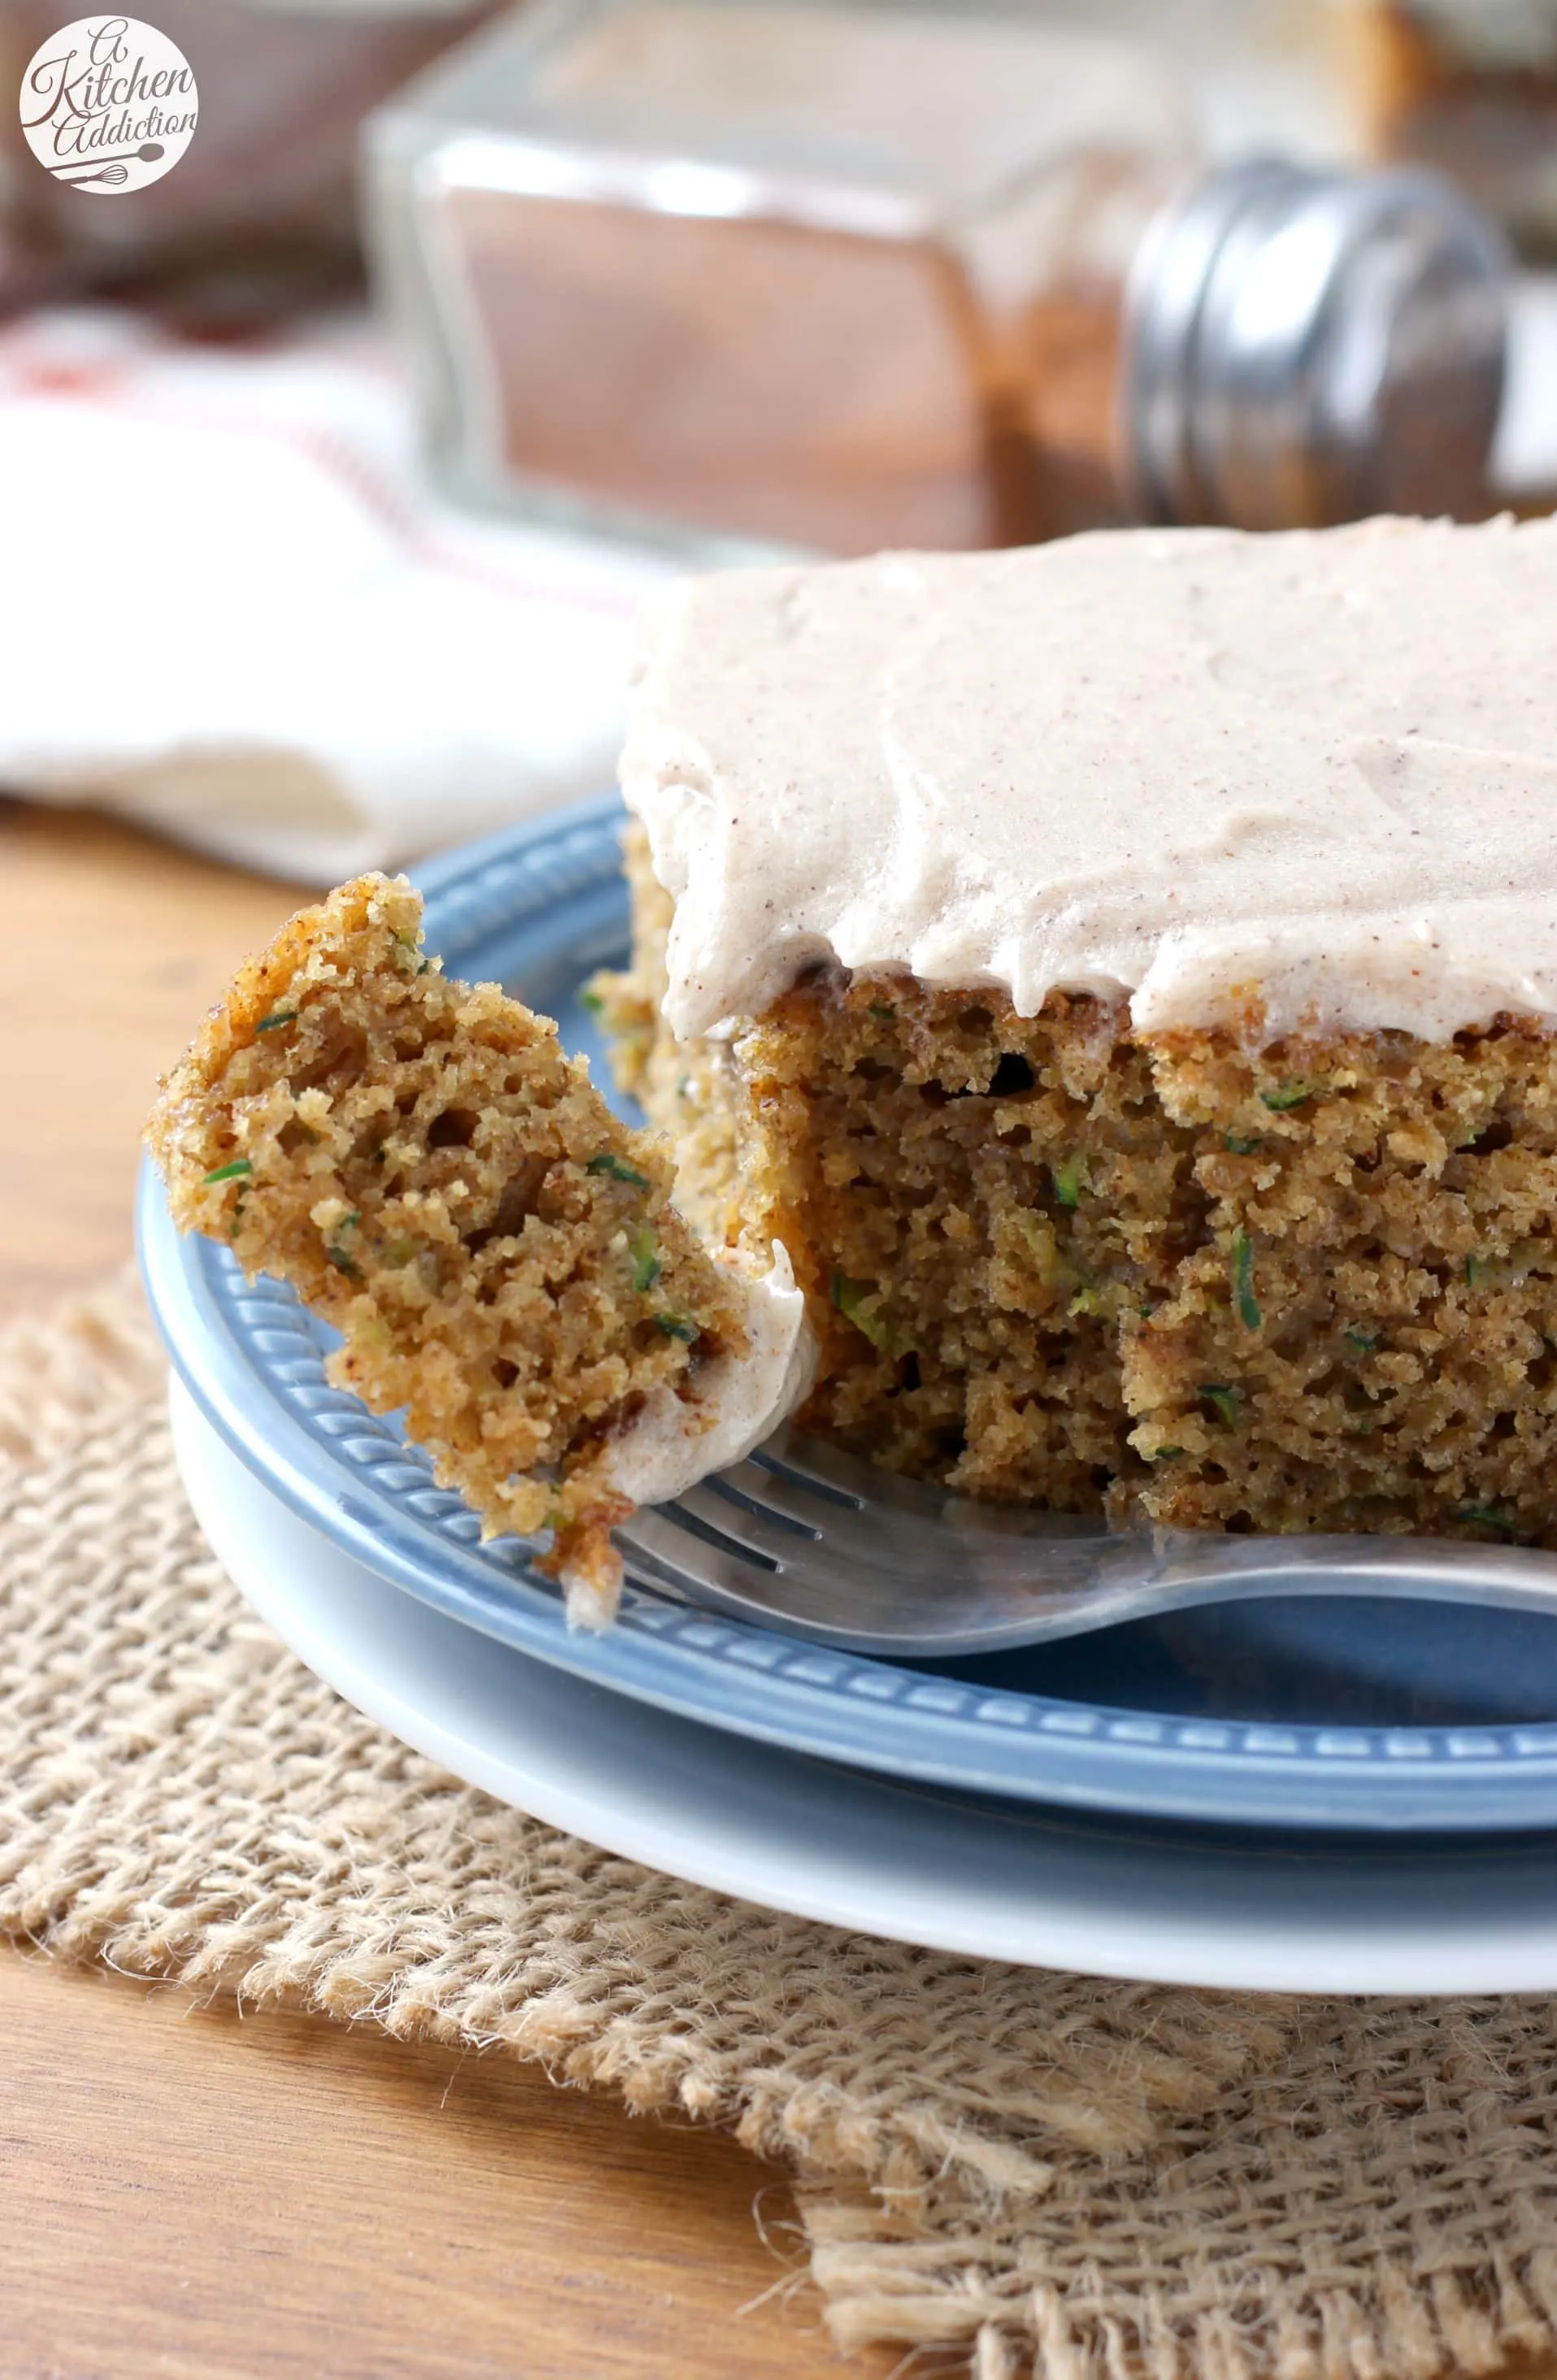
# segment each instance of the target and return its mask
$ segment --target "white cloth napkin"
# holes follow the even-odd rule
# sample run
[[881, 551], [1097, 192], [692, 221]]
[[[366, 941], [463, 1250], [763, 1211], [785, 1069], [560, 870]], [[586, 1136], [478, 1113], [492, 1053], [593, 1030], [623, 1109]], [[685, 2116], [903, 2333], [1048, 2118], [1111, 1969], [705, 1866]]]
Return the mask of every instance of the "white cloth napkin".
[[661, 558], [471, 516], [433, 500], [418, 474], [409, 397], [366, 330], [347, 324], [244, 352], [178, 346], [128, 317], [79, 312], [31, 318], [0, 335], [0, 789], [28, 796], [114, 806], [211, 853], [306, 880], [334, 880], [512, 821], [612, 782], [638, 604], [673, 566]]
[[[176, 345], [129, 316], [79, 311], [33, 317], [0, 334], [0, 792], [115, 807], [216, 855], [315, 883], [404, 860], [605, 786], [613, 780], [639, 604], [675, 567], [662, 556], [473, 516], [435, 500], [419, 472], [409, 395], [367, 328], [349, 322], [238, 352]], [[1498, 476], [1511, 496], [1557, 484], [1557, 276], [1522, 285]]]

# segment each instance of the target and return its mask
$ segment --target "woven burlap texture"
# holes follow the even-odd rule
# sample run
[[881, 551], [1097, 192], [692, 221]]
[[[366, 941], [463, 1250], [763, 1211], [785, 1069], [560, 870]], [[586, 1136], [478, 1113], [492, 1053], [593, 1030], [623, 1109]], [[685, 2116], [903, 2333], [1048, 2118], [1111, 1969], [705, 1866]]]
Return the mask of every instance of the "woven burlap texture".
[[541, 2060], [561, 2078], [725, 2125], [797, 2174], [814, 2277], [839, 2341], [891, 2340], [963, 2350], [977, 2379], [1434, 2380], [1557, 2342], [1557, 2024], [1546, 2001], [1293, 2001], [1101, 1982], [928, 1953], [776, 1915], [648, 1872], [498, 1805], [398, 1744], [312, 1678], [249, 1612], [202, 1546], [171, 1461], [159, 1358], [134, 1292], [126, 1283], [0, 1339], [0, 1930], [60, 1960], [96, 1961], [195, 1987]]

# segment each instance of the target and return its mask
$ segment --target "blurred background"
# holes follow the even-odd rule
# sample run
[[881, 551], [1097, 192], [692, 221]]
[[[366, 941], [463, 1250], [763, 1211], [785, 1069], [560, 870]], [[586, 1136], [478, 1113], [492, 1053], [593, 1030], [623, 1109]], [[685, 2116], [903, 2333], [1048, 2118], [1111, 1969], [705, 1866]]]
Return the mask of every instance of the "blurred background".
[[[155, 18], [58, 19], [64, 0], [0, 1], [0, 784], [14, 796], [107, 805], [216, 854], [309, 881], [407, 857], [608, 782], [639, 600], [667, 572], [785, 553], [1011, 543], [1134, 520], [1282, 528], [1393, 510], [1542, 509], [1557, 492], [1557, 339], [1544, 267], [1557, 249], [1557, 6], [1552, 0], [1013, 0], [987, 6], [729, 0], [162, 0]], [[143, 89], [158, 36], [188, 62], [199, 122], [171, 166]]]

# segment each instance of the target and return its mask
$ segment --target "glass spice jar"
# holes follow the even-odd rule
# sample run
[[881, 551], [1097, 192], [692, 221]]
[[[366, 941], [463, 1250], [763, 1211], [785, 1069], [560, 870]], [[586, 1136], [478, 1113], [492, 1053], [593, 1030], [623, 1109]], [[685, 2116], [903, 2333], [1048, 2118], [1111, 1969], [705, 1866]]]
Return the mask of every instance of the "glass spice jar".
[[1420, 164], [1448, 174], [1502, 223], [1522, 252], [1547, 264], [1557, 259], [1557, 6], [1552, 0], [1344, 0], [1340, 14], [1344, 77], [1365, 152], [1385, 162]]
[[1171, 66], [1143, 44], [976, 14], [723, 0], [554, 0], [470, 41], [369, 121], [365, 162], [371, 259], [417, 373], [431, 456], [446, 487], [471, 501], [681, 544], [712, 560], [754, 548], [858, 552], [1022, 542], [1129, 518], [1226, 519], [1259, 527], [1410, 503], [1427, 469], [1434, 510], [1477, 509], [1501, 370], [1502, 248], [1474, 212], [1427, 176], [1318, 175], [1274, 162], [1206, 172], [1188, 95]]

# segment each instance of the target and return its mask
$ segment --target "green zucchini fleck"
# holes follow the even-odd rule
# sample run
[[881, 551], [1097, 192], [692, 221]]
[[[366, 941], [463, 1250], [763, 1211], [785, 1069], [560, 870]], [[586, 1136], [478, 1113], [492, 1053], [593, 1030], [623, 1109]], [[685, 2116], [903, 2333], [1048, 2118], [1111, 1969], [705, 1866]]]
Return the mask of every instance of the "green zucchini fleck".
[[1316, 1096], [1314, 1086], [1299, 1078], [1293, 1078], [1260, 1093], [1261, 1103], [1273, 1112], [1284, 1112], [1299, 1106]]
[[1491, 1280], [1493, 1268], [1490, 1259], [1473, 1254], [1466, 1257], [1464, 1269], [1466, 1284], [1474, 1289], [1485, 1285]]
[[1490, 1502], [1468, 1502], [1454, 1508], [1454, 1517], [1457, 1520], [1493, 1529], [1506, 1536], [1512, 1535], [1515, 1509], [1508, 1502], [1493, 1501]]
[[361, 1222], [360, 1212], [353, 1211], [343, 1218], [335, 1228], [335, 1235], [325, 1242], [325, 1254], [333, 1267], [349, 1279], [361, 1280], [360, 1267], [350, 1248], [344, 1245], [340, 1235], [356, 1229]]
[[204, 1176], [204, 1184], [211, 1185], [252, 1175], [252, 1163], [246, 1158], [239, 1158], [212, 1171]]
[[420, 953], [420, 936], [407, 929], [390, 929], [392, 941], [415, 963], [411, 972], [420, 977], [432, 971], [432, 961]]
[[833, 1306], [878, 1349], [884, 1347], [887, 1335], [884, 1324], [879, 1316], [862, 1311], [863, 1302], [872, 1294], [874, 1285], [868, 1281], [854, 1280], [836, 1269], [832, 1276], [831, 1297]]
[[586, 1012], [597, 1020], [602, 1016], [604, 1009], [603, 996], [598, 991], [586, 986], [578, 994], [579, 1002]]
[[1375, 1352], [1381, 1342], [1380, 1334], [1351, 1329], [1347, 1329], [1344, 1335], [1348, 1344], [1360, 1353]]
[[631, 1236], [629, 1243], [632, 1287], [639, 1293], [647, 1292], [661, 1277], [663, 1267], [654, 1236], [647, 1224], [640, 1223]]
[[895, 1020], [896, 1010], [889, 1004], [872, 1002], [869, 1005], [869, 1013], [873, 1016], [882, 1020]]
[[604, 1176], [638, 1188], [646, 1189], [650, 1187], [649, 1177], [610, 1152], [602, 1152], [588, 1160], [585, 1169], [590, 1175]]
[[1246, 1329], [1253, 1332], [1261, 1329], [1262, 1318], [1254, 1290], [1254, 1262], [1252, 1246], [1247, 1232], [1241, 1230], [1235, 1236], [1232, 1245], [1230, 1271], [1235, 1302], [1239, 1318]]
[[1241, 1406], [1241, 1393], [1235, 1387], [1219, 1384], [1203, 1384], [1197, 1390], [1198, 1395], [1215, 1407], [1222, 1420], [1230, 1427], [1236, 1427], [1240, 1419]]
[[654, 1315], [653, 1319], [656, 1326], [664, 1335], [688, 1344], [694, 1343], [700, 1335], [699, 1329], [689, 1318], [668, 1312], [661, 1312]]
[[297, 1008], [276, 1009], [256, 1024], [255, 1030], [257, 1034], [274, 1030], [295, 1020], [299, 1013]]
[[1229, 1153], [1244, 1156], [1254, 1153], [1261, 1147], [1261, 1136], [1258, 1135], [1244, 1135], [1229, 1132], [1223, 1135], [1223, 1148]]
[[1073, 1210], [1078, 1207], [1080, 1192], [1085, 1183], [1084, 1162], [1079, 1157], [1070, 1157], [1060, 1165], [1050, 1168], [1056, 1197], [1063, 1208]]

